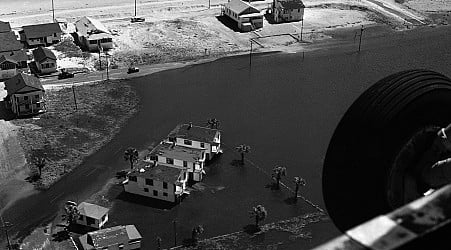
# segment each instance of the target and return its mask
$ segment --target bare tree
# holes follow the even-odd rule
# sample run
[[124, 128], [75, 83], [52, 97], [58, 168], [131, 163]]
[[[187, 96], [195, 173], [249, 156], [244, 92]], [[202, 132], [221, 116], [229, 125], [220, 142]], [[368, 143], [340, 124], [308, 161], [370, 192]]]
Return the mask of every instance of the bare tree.
[[277, 165], [277, 166], [273, 168], [273, 172], [272, 176], [276, 181], [276, 185], [277, 189], [280, 189], [280, 183], [281, 177], [286, 175], [286, 167], [281, 166]]
[[39, 178], [40, 178], [42, 173], [42, 169], [45, 167], [46, 163], [46, 162], [45, 158], [41, 157], [37, 157], [33, 159], [33, 161], [39, 172]]
[[297, 199], [297, 196], [299, 189], [300, 186], [305, 186], [306, 184], [306, 183], [305, 179], [304, 179], [300, 177], [296, 176], [295, 178], [294, 176], [295, 190], [294, 199]]
[[236, 147], [237, 152], [241, 154], [241, 163], [244, 164], [244, 154], [246, 154], [250, 152], [251, 148], [250, 146], [243, 144], [240, 145]]
[[220, 124], [220, 121], [219, 120], [215, 118], [212, 118], [208, 120], [207, 123], [208, 124], [210, 128], [214, 129], [218, 129]]
[[192, 230], [192, 241], [194, 245], [196, 245], [198, 241], [199, 235], [203, 233], [204, 231], [204, 229], [202, 225], [199, 225], [195, 226]]
[[71, 201], [67, 201], [64, 207], [64, 210], [65, 214], [63, 214], [63, 218], [67, 223], [69, 225], [75, 224], [78, 218], [79, 218], [80, 214], [78, 210], [77, 205], [76, 203]]
[[265, 219], [267, 219], [266, 218], [268, 214], [265, 208], [261, 205], [257, 205], [255, 208], [254, 206], [252, 211], [250, 211], [251, 215], [251, 217], [255, 218], [255, 225], [258, 229], [259, 227], [259, 223]]

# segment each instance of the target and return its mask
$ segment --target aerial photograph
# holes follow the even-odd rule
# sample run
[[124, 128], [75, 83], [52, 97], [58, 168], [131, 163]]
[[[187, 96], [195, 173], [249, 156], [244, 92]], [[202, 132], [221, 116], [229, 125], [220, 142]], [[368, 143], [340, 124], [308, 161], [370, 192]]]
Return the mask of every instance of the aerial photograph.
[[0, 0], [0, 250], [207, 249], [385, 250], [412, 249], [450, 249], [448, 239], [451, 232], [451, 28], [451, 0], [16, 0]]

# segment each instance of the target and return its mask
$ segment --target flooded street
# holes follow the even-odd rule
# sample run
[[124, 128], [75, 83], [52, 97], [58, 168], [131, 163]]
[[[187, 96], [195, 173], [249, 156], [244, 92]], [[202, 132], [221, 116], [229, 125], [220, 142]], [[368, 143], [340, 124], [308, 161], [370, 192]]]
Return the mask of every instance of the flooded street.
[[[269, 212], [268, 222], [317, 211], [312, 207], [300, 200], [297, 205], [288, 205], [283, 201], [291, 194], [286, 190], [274, 191], [264, 187], [272, 180], [248, 163], [242, 168], [231, 165], [232, 160], [239, 158], [233, 151], [235, 146], [242, 143], [250, 145], [252, 149], [247, 158], [268, 173], [277, 164], [285, 165], [288, 172], [283, 181], [292, 186], [293, 176], [300, 176], [307, 180], [307, 186], [301, 189], [301, 193], [324, 209], [321, 188], [321, 169], [329, 141], [341, 117], [354, 100], [366, 89], [378, 80], [392, 73], [411, 68], [426, 68], [451, 76], [451, 28], [435, 28], [406, 34], [402, 36], [379, 38], [364, 42], [361, 54], [355, 52], [356, 48], [346, 46], [338, 49], [307, 53], [304, 60], [300, 54], [270, 54], [253, 57], [251, 71], [249, 67], [249, 55], [223, 59], [210, 63], [167, 71], [131, 80], [142, 99], [141, 110], [108, 145], [86, 160], [81, 167], [65, 177], [49, 190], [19, 201], [2, 215], [15, 225], [11, 231], [19, 231], [22, 236], [43, 222], [51, 220], [62, 201], [69, 199], [84, 200], [99, 189], [120, 169], [128, 165], [122, 158], [125, 147], [132, 146], [142, 150], [159, 142], [179, 123], [191, 121], [195, 124], [205, 123], [208, 118], [214, 117], [220, 120], [225, 148], [224, 155], [209, 165], [203, 191], [195, 191], [179, 205], [169, 210], [158, 210], [145, 205], [117, 199], [110, 214], [110, 225], [121, 224], [135, 224], [144, 236], [143, 249], [150, 249], [156, 244], [155, 237], [161, 236], [165, 247], [172, 245], [172, 221], [176, 218], [180, 240], [189, 236], [191, 228], [200, 223], [206, 228], [203, 238], [238, 231], [251, 222], [248, 212], [254, 205], [263, 204]], [[331, 221], [326, 221], [305, 229], [311, 233], [312, 239], [300, 239], [296, 241], [296, 249], [308, 249], [338, 234]], [[109, 195], [119, 195], [120, 187], [115, 187]]]

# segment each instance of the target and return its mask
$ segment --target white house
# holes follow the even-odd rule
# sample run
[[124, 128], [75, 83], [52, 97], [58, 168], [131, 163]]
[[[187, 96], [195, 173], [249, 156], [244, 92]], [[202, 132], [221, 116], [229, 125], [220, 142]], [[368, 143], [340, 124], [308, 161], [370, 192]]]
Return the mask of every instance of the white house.
[[87, 50], [92, 51], [98, 51], [99, 49], [106, 50], [113, 48], [113, 43], [112, 36], [108, 30], [100, 21], [87, 17], [83, 17], [75, 22], [76, 34], [77, 34], [79, 43], [83, 45]]
[[221, 134], [220, 130], [206, 127], [196, 126], [189, 124], [179, 124], [171, 131], [165, 141], [172, 143], [174, 142], [178, 145], [187, 147], [192, 148], [205, 150], [206, 156], [206, 160], [212, 159], [214, 155], [220, 154], [222, 152], [221, 147]]
[[180, 146], [175, 143], [169, 143], [163, 142], [158, 145], [145, 157], [145, 161], [150, 162], [155, 162], [168, 164], [174, 167], [182, 169], [186, 169], [188, 173], [188, 180], [201, 181], [204, 174], [205, 154], [205, 150]]
[[186, 188], [186, 183], [188, 179], [187, 169], [177, 168], [171, 165], [162, 163], [158, 163], [141, 162], [133, 171], [128, 174], [128, 179], [124, 185], [124, 189], [126, 192], [144, 196], [167, 201], [172, 202], [178, 202], [183, 194], [187, 193]]
[[273, 0], [272, 9], [273, 17], [275, 22], [282, 22], [299, 21], [303, 19], [304, 13], [304, 9], [305, 7], [302, 1], [303, 0]]
[[21, 31], [19, 31], [20, 39], [28, 45], [28, 47], [47, 46], [60, 42], [61, 40], [62, 31], [60, 25], [57, 23], [46, 23], [44, 24], [39, 24], [33, 25], [23, 26]]
[[35, 76], [29, 75], [22, 73], [20, 73], [15, 76], [5, 81], [5, 88], [7, 91], [7, 95], [5, 98], [5, 103], [7, 108], [11, 108], [12, 112], [18, 116], [27, 115], [31, 115], [40, 113], [45, 112], [45, 102], [44, 97], [45, 91], [39, 79]]
[[0, 80], [4, 79], [8, 79], [12, 77], [17, 74], [17, 66], [18, 68], [17, 61], [8, 56], [2, 55], [0, 57]]
[[81, 202], [77, 207], [78, 210], [80, 215], [76, 222], [77, 224], [91, 227], [99, 229], [102, 228], [104, 224], [108, 221], [108, 213], [109, 209], [104, 207], [89, 203], [85, 202]]
[[237, 27], [241, 30], [246, 32], [257, 29], [263, 27], [263, 15], [258, 9], [246, 2], [239, 0], [231, 0], [231, 1], [223, 5], [222, 9], [222, 13], [237, 22]]
[[134, 225], [127, 225], [125, 226], [121, 225], [116, 227], [107, 228], [88, 233], [79, 237], [79, 242], [80, 240], [82, 250], [101, 250], [105, 249], [112, 250], [132, 250], [141, 248], [141, 243], [142, 237]]
[[34, 49], [32, 53], [33, 53], [33, 56], [35, 63], [37, 69], [39, 74], [46, 74], [56, 72], [57, 63], [57, 59], [53, 52], [50, 50], [46, 48], [42, 47], [37, 47], [39, 48]]

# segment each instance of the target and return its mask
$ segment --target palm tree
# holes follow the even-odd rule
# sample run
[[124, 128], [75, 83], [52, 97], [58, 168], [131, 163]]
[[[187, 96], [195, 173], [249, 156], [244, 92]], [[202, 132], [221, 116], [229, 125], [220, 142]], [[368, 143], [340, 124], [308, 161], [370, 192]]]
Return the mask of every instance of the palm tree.
[[306, 184], [306, 183], [305, 179], [304, 179], [300, 177], [296, 176], [295, 178], [294, 176], [294, 182], [296, 186], [295, 187], [295, 193], [294, 198], [297, 199], [297, 196], [299, 189], [300, 186], [305, 186]]
[[278, 190], [280, 187], [280, 181], [281, 177], [286, 175], [286, 167], [281, 166], [277, 165], [273, 170], [273, 172], [272, 176], [276, 181], [276, 186]]
[[243, 144], [240, 145], [236, 147], [237, 153], [238, 151], [241, 155], [241, 163], [244, 164], [244, 155], [245, 153], [249, 153], [251, 149], [251, 147], [247, 145]]
[[216, 118], [212, 118], [208, 120], [207, 123], [208, 124], [210, 128], [218, 129], [219, 127], [220, 122]]
[[37, 157], [34, 159], [34, 163], [37, 168], [38, 168], [39, 174], [39, 178], [40, 178], [42, 173], [42, 169], [45, 167], [46, 163], [45, 158], [41, 157]]
[[267, 216], [268, 212], [267, 214], [266, 208], [261, 205], [257, 205], [255, 208], [254, 206], [252, 211], [250, 211], [251, 214], [252, 215], [250, 216], [255, 218], [255, 225], [258, 229], [259, 227], [259, 222], [263, 221]]
[[203, 233], [204, 231], [204, 229], [202, 225], [199, 225], [195, 226], [192, 230], [192, 242], [195, 244], [197, 244], [199, 235]]
[[138, 153], [137, 149], [133, 148], [134, 147], [130, 147], [125, 151], [124, 156], [124, 158], [125, 160], [130, 162], [131, 168], [132, 169], [133, 169], [133, 165], [138, 159], [139, 154]]
[[74, 202], [68, 201], [65, 206], [64, 208], [65, 214], [63, 214], [63, 219], [65, 219], [69, 226], [70, 225], [76, 223], [76, 222], [80, 215], [80, 212], [78, 211], [77, 204]]

